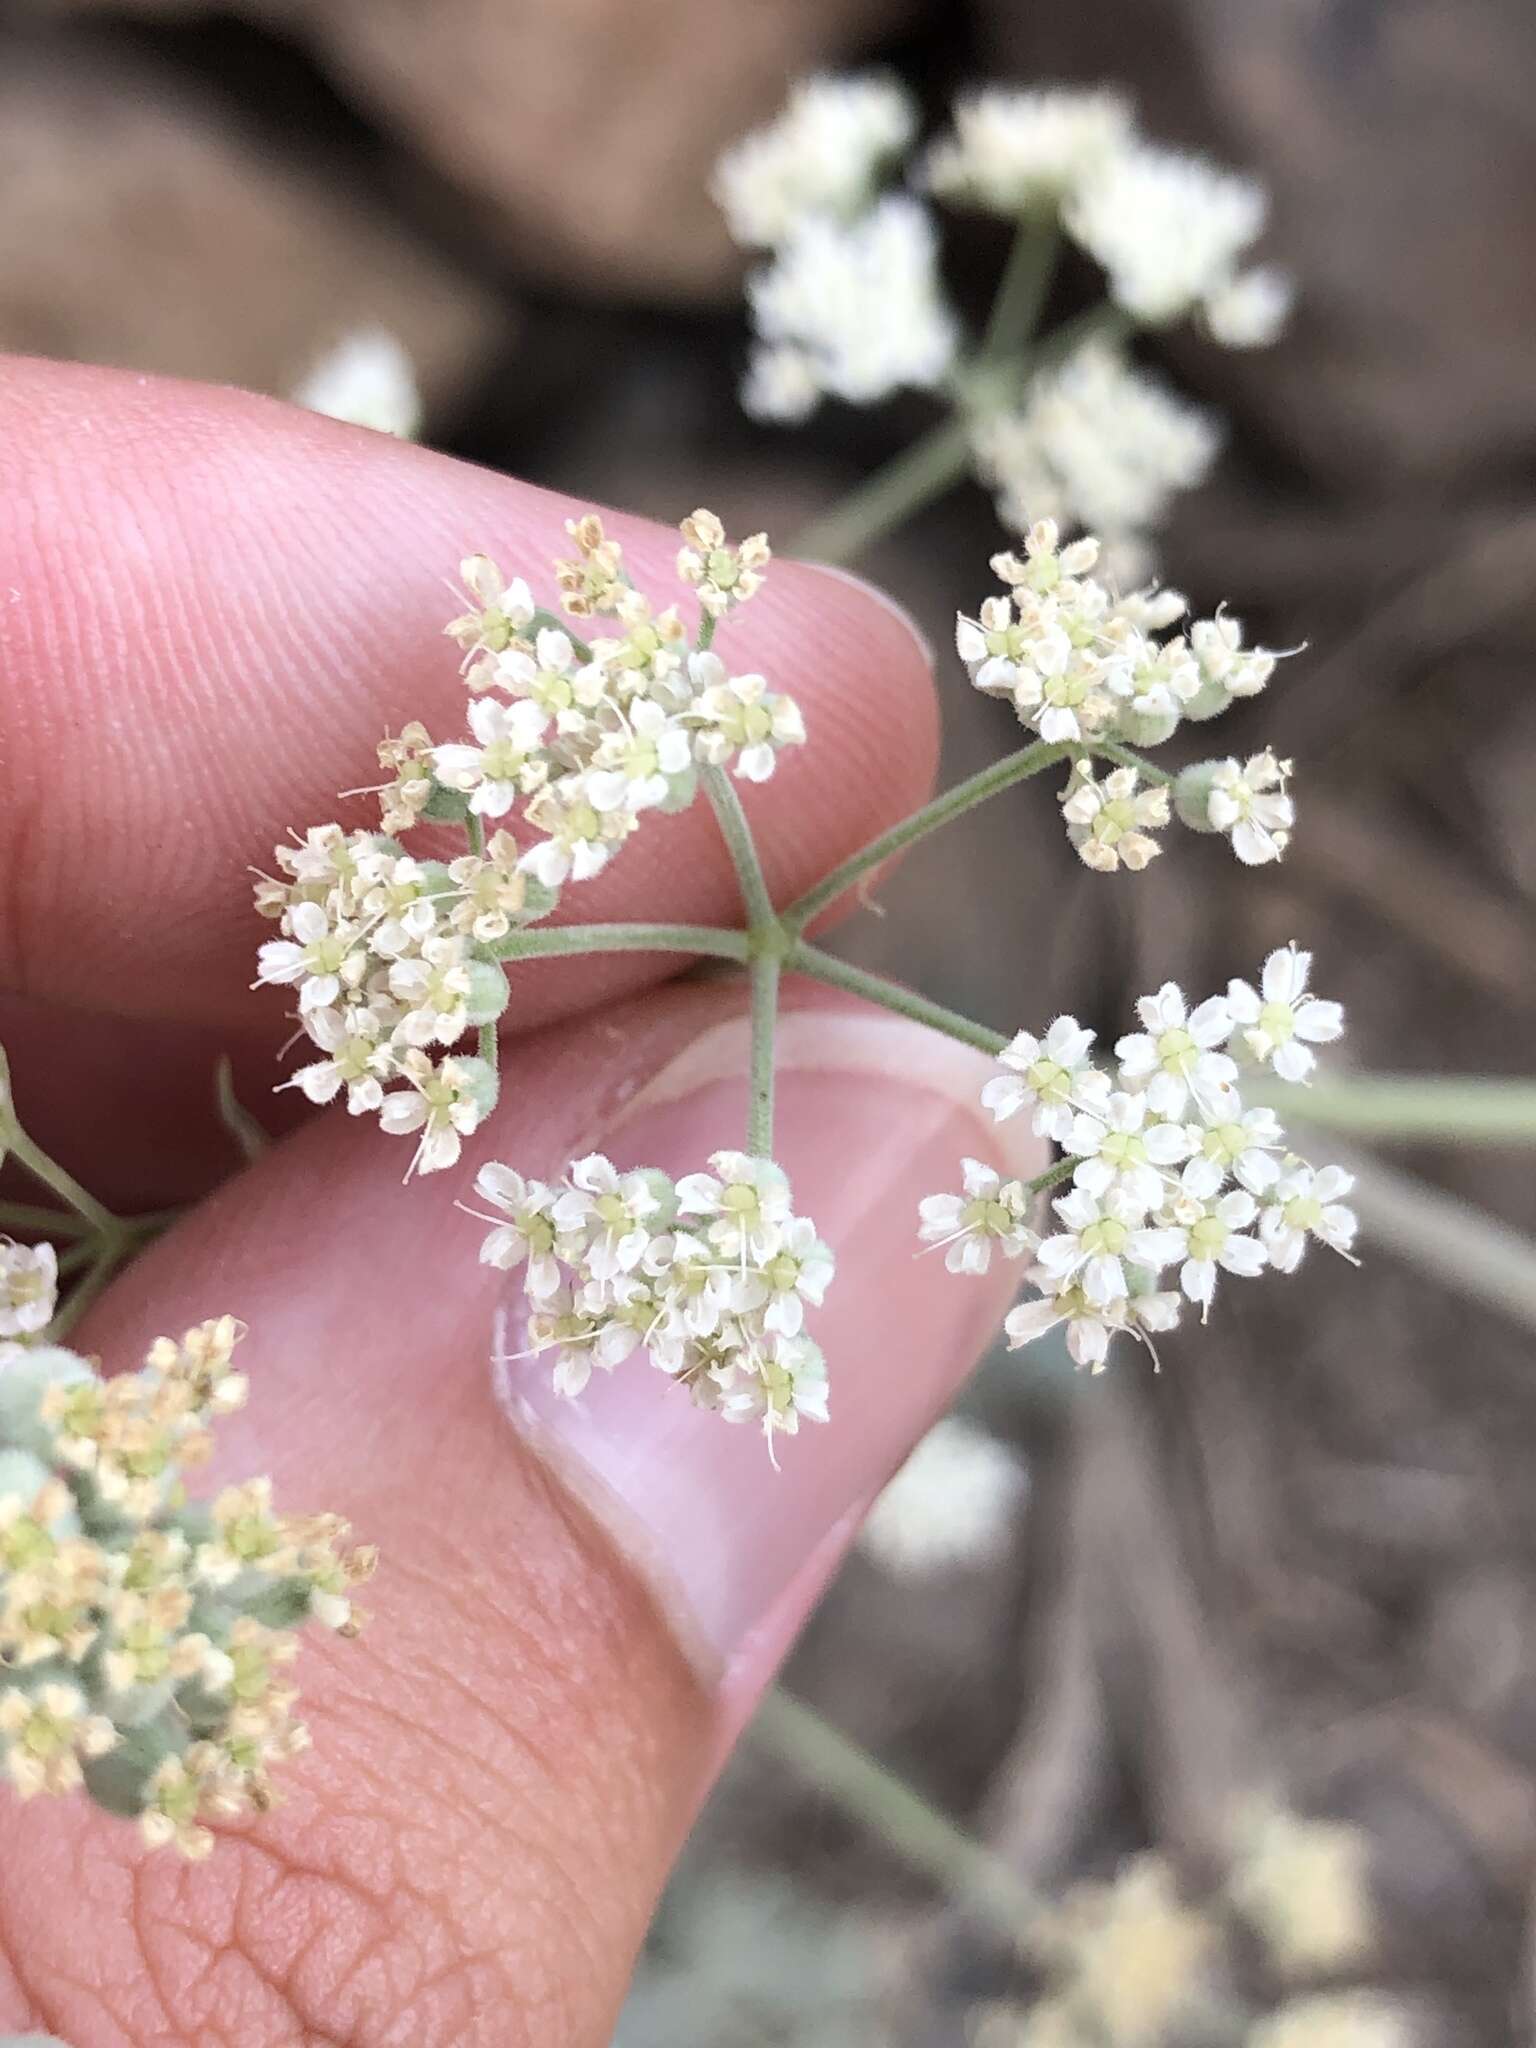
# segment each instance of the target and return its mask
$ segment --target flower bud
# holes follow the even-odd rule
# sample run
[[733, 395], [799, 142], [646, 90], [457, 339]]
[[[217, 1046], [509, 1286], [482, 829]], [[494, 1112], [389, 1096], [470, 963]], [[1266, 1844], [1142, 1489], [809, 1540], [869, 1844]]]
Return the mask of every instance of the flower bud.
[[469, 990], [465, 1000], [467, 1020], [471, 1025], [478, 1026], [496, 1021], [506, 1009], [510, 989], [502, 966], [490, 961], [474, 960], [468, 964]]
[[1183, 716], [1190, 721], [1203, 722], [1218, 716], [1228, 708], [1233, 700], [1233, 693], [1225, 683], [1207, 675], [1196, 694], [1182, 705]]
[[1120, 732], [1128, 743], [1139, 748], [1153, 747], [1161, 744], [1173, 735], [1181, 719], [1177, 711], [1167, 713], [1147, 712], [1127, 705], [1119, 711], [1117, 722]]
[[1218, 832], [1221, 828], [1213, 823], [1210, 816], [1210, 798], [1215, 776], [1222, 763], [1214, 760], [1208, 760], [1187, 766], [1177, 777], [1174, 787], [1174, 800], [1176, 812], [1182, 823], [1196, 832]]

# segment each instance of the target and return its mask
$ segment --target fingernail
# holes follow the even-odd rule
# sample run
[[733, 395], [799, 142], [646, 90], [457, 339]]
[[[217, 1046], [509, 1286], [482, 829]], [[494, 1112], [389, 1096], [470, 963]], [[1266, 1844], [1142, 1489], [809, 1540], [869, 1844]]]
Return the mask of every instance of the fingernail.
[[882, 610], [903, 628], [920, 650], [925, 665], [931, 669], [935, 664], [935, 651], [932, 641], [913, 615], [883, 588], [840, 567], [815, 561], [803, 565], [818, 575], [826, 577], [855, 592], [862, 598]]
[[[718, 1683], [745, 1661], [775, 1660], [814, 1600], [863, 1509], [954, 1393], [990, 1340], [1020, 1282], [1019, 1266], [998, 1260], [984, 1278], [951, 1275], [937, 1257], [917, 1257], [916, 1206], [922, 1194], [958, 1188], [961, 1157], [977, 1156], [1020, 1178], [1039, 1171], [1044, 1151], [1022, 1118], [995, 1127], [978, 1102], [992, 1062], [901, 1018], [815, 1009], [788, 1012], [780, 1022], [775, 1155], [791, 1177], [797, 1213], [811, 1215], [837, 1258], [836, 1280], [807, 1325], [828, 1356], [830, 1421], [778, 1439], [776, 1471], [760, 1431], [702, 1411], [638, 1354], [609, 1374], [597, 1373], [576, 1401], [555, 1394], [538, 1358], [515, 1358], [501, 1370], [500, 1394], [509, 1413], [644, 1573], [701, 1674]], [[708, 1031], [635, 1097], [599, 1144], [621, 1167], [658, 1166], [674, 1176], [701, 1169], [711, 1152], [740, 1144], [745, 1120], [745, 1019]], [[520, 1349], [509, 1327], [503, 1353]]]

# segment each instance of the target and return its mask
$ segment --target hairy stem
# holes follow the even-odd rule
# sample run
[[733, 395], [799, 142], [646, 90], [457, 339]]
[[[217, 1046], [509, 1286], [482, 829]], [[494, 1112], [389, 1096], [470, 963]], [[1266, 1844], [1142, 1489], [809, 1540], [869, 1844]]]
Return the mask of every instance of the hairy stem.
[[1037, 741], [985, 768], [938, 797], [855, 852], [782, 914], [784, 927], [794, 936], [864, 875], [903, 850], [1006, 789], [1071, 756], [1077, 749], [1073, 743]]
[[752, 832], [734, 784], [724, 769], [710, 764], [702, 769], [701, 781], [712, 807], [738, 879], [750, 933], [755, 938], [778, 929], [778, 922]]
[[790, 952], [784, 964], [791, 970], [863, 998], [985, 1052], [996, 1054], [1009, 1044], [1008, 1038], [887, 978], [858, 967], [808, 944], [798, 943]]
[[491, 949], [503, 961], [631, 951], [707, 955], [746, 963], [750, 955], [750, 937], [743, 931], [688, 924], [604, 923], [514, 932]]
[[1151, 784], [1171, 787], [1177, 779], [1175, 775], [1161, 768], [1144, 754], [1120, 742], [1109, 740], [1094, 739], [1086, 743], [1086, 751], [1092, 755], [1112, 762], [1119, 766], [1134, 768]]
[[775, 951], [756, 954], [751, 963], [751, 1020], [750, 1101], [746, 1150], [754, 1157], [766, 1159], [773, 1156], [775, 1073], [775, 1039], [780, 977], [780, 955]]
[[471, 809], [464, 818], [464, 828], [470, 853], [477, 856], [484, 856], [486, 841], [486, 836], [483, 818]]

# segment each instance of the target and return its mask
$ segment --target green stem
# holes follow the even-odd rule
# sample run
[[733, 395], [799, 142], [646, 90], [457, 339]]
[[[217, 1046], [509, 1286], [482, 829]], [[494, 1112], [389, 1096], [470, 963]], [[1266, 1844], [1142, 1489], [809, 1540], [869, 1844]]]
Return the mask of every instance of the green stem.
[[941, 795], [855, 852], [782, 914], [782, 924], [794, 936], [860, 878], [901, 851], [1004, 790], [1073, 755], [1074, 744], [1038, 741], [985, 768]]
[[486, 837], [483, 818], [471, 810], [464, 818], [464, 827], [470, 853], [477, 856], [483, 856], [485, 851]]
[[833, 564], [854, 560], [870, 545], [964, 479], [972, 466], [967, 422], [952, 414], [877, 470], [791, 540], [787, 552], [799, 558]]
[[48, 1341], [58, 1343], [68, 1334], [107, 1285], [132, 1248], [130, 1240], [120, 1233], [103, 1239], [95, 1261], [48, 1326]]
[[1007, 1046], [1009, 1038], [924, 997], [887, 978], [868, 971], [802, 942], [790, 951], [785, 963], [790, 970], [859, 996], [985, 1052], [997, 1054]]
[[1380, 1139], [1516, 1146], [1536, 1144], [1536, 1082], [1490, 1077], [1353, 1074], [1345, 1077], [1318, 1079], [1304, 1086], [1273, 1085], [1254, 1093], [1284, 1116]]
[[750, 1101], [746, 1149], [754, 1158], [769, 1159], [773, 1156], [775, 1069], [775, 1039], [780, 977], [780, 956], [776, 951], [754, 955], [751, 966], [751, 1018]]
[[0, 1147], [81, 1217], [91, 1230], [105, 1237], [114, 1237], [120, 1230], [119, 1220], [33, 1142], [15, 1120], [14, 1110], [7, 1106], [0, 1108]]
[[981, 343], [981, 360], [995, 359], [1023, 347], [1034, 334], [1048, 293], [1061, 241], [1054, 219], [1022, 222], [1015, 236]]
[[1029, 1923], [1046, 1908], [1002, 1860], [913, 1790], [902, 1779], [808, 1707], [780, 1688], [766, 1695], [751, 1726], [752, 1738], [858, 1821], [947, 1894], [983, 1910], [1009, 1939], [1022, 1943]]
[[93, 1227], [82, 1219], [66, 1211], [20, 1203], [0, 1203], [0, 1230], [21, 1230], [51, 1239], [58, 1237], [79, 1238], [94, 1236]]
[[751, 830], [735, 786], [723, 768], [709, 764], [702, 769], [701, 781], [711, 804], [737, 876], [747, 916], [749, 932], [754, 938], [778, 929], [778, 922]]
[[1171, 787], [1176, 780], [1176, 776], [1158, 766], [1144, 754], [1122, 743], [1108, 740], [1090, 740], [1086, 749], [1092, 755], [1112, 762], [1119, 766], [1134, 768], [1151, 784]]
[[707, 926], [636, 923], [593, 924], [516, 932], [490, 949], [498, 959], [507, 961], [629, 951], [707, 955], [747, 963], [751, 944], [745, 932]]
[[1026, 1184], [1026, 1191], [1032, 1193], [1041, 1192], [1059, 1184], [1070, 1177], [1081, 1162], [1075, 1157], [1063, 1157]]

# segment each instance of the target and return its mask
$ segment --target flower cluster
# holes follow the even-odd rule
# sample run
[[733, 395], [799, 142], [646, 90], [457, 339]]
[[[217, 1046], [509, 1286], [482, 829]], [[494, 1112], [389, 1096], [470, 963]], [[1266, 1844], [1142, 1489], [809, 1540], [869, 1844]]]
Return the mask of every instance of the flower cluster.
[[499, 1162], [480, 1169], [475, 1192], [500, 1215], [481, 1247], [483, 1263], [523, 1273], [529, 1355], [548, 1358], [557, 1391], [577, 1396], [595, 1369], [608, 1371], [636, 1352], [688, 1390], [695, 1403], [733, 1422], [758, 1421], [767, 1435], [796, 1432], [800, 1419], [826, 1420], [826, 1368], [821, 1350], [805, 1331], [806, 1306], [819, 1306], [833, 1275], [833, 1258], [809, 1219], [793, 1214], [789, 1181], [775, 1164], [740, 1152], [720, 1151], [709, 1160], [710, 1170], [673, 1180], [658, 1170], [620, 1171], [598, 1153], [575, 1162], [557, 1186], [526, 1178]]
[[0, 1340], [27, 1340], [43, 1332], [54, 1315], [58, 1289], [58, 1267], [54, 1246], [46, 1243], [30, 1246], [0, 1238]]
[[[1043, 1990], [1026, 2012], [1005, 2004], [987, 2011], [973, 2037], [977, 2048], [1144, 2048], [1177, 2040], [1241, 2042], [1244, 2048], [1412, 2048], [1419, 2037], [1398, 2005], [1377, 1993], [1354, 1989], [1307, 1992], [1260, 2011], [1244, 1989], [1241, 1962], [1256, 1947], [1270, 1974], [1283, 1980], [1330, 1975], [1362, 1965], [1372, 1949], [1374, 1914], [1365, 1876], [1369, 1842], [1359, 1830], [1303, 1817], [1265, 1802], [1240, 1819], [1221, 1887], [1192, 1895], [1165, 1856], [1149, 1852], [1124, 1861], [1108, 1882], [1076, 1885], [1026, 1932], [1027, 1945], [1045, 1976]], [[1285, 1919], [1297, 1909], [1322, 1927], [1331, 1914], [1331, 1937], [1302, 1960], [1289, 1945]], [[1278, 1886], [1315, 1878], [1318, 1891], [1279, 1903]], [[1246, 1902], [1275, 1893], [1277, 1911], [1254, 1912]]]
[[1047, 517], [1064, 529], [1085, 528], [1101, 538], [1100, 569], [1125, 589], [1146, 578], [1153, 566], [1149, 535], [1164, 522], [1172, 496], [1205, 481], [1221, 439], [1212, 416], [1180, 400], [1162, 381], [1131, 366], [1123, 351], [1102, 338], [1089, 338], [1057, 368], [1040, 372], [1029, 384], [1019, 407], [978, 415], [972, 427], [972, 447], [980, 475], [995, 488], [1000, 522], [1017, 531]]
[[[935, 388], [945, 381], [962, 394], [978, 473], [998, 489], [1004, 523], [1022, 525], [1047, 517], [1094, 528], [1112, 542], [1126, 579], [1145, 573], [1146, 539], [1173, 494], [1203, 479], [1217, 444], [1211, 423], [1136, 371], [1101, 337], [1030, 377], [1017, 352], [1026, 337], [990, 327], [985, 345], [967, 360], [960, 323], [942, 291], [934, 216], [920, 193], [882, 190], [882, 180], [917, 134], [916, 104], [888, 77], [816, 77], [800, 84], [779, 119], [739, 141], [721, 158], [713, 190], [736, 240], [773, 258], [747, 285], [756, 338], [742, 393], [746, 410], [765, 419], [802, 420], [825, 395], [868, 405], [903, 387]], [[953, 128], [910, 164], [910, 183], [939, 198], [998, 214], [1045, 241], [1062, 232], [1103, 266], [1117, 330], [1198, 315], [1211, 338], [1237, 348], [1273, 342], [1289, 312], [1290, 286], [1274, 268], [1241, 268], [1268, 206], [1260, 186], [1202, 160], [1155, 147], [1138, 133], [1129, 103], [1110, 90], [988, 88], [956, 102]]]
[[[321, 1052], [289, 1082], [318, 1103], [344, 1095], [353, 1114], [376, 1113], [387, 1131], [416, 1137], [415, 1171], [447, 1168], [496, 1101], [497, 1077], [489, 1061], [459, 1049], [467, 1033], [494, 1025], [508, 999], [503, 962], [516, 951], [518, 931], [551, 914], [563, 885], [599, 874], [652, 810], [676, 810], [693, 801], [700, 767], [728, 768], [747, 781], [768, 779], [782, 750], [805, 740], [798, 706], [755, 673], [734, 674], [708, 644], [717, 622], [759, 590], [771, 551], [761, 533], [733, 547], [714, 515], [702, 509], [683, 522], [677, 569], [707, 628], [693, 640], [676, 604], [657, 610], [629, 579], [621, 547], [592, 515], [567, 523], [575, 554], [554, 566], [565, 613], [612, 627], [586, 642], [536, 606], [528, 586], [477, 555], [462, 565], [472, 606], [446, 628], [464, 653], [468, 735], [439, 744], [417, 723], [379, 747], [386, 771], [378, 831], [319, 826], [274, 853], [279, 874], [258, 879], [256, 905], [282, 932], [259, 950], [258, 981], [296, 989], [299, 1027]], [[420, 824], [464, 824], [471, 850], [448, 863], [406, 852], [402, 838]], [[522, 848], [502, 822], [517, 805], [540, 835]]]
[[[1066, 746], [1074, 764], [1061, 803], [1071, 839], [1087, 865], [1103, 870], [1143, 867], [1159, 850], [1151, 833], [1168, 820], [1174, 778], [1134, 761], [1099, 779], [1091, 758], [1095, 750], [1160, 745], [1184, 722], [1210, 719], [1239, 698], [1260, 694], [1275, 669], [1276, 654], [1243, 646], [1240, 624], [1224, 611], [1170, 635], [1188, 608], [1175, 591], [1146, 588], [1121, 597], [1094, 576], [1100, 544], [1090, 536], [1062, 546], [1055, 522], [1043, 519], [1025, 535], [1022, 555], [998, 554], [991, 565], [1006, 588], [957, 621], [956, 646], [976, 688], [1011, 700], [1021, 720], [1045, 741]], [[1175, 792], [1181, 817], [1196, 829], [1228, 833], [1239, 857], [1250, 864], [1279, 858], [1288, 841], [1294, 806], [1284, 787], [1290, 766], [1265, 752], [1240, 767], [1235, 760], [1197, 764], [1179, 777]]]
[[815, 214], [802, 219], [770, 265], [749, 280], [748, 297], [759, 342], [746, 375], [742, 402], [758, 418], [801, 420], [826, 394], [856, 405], [874, 403], [902, 387], [934, 389], [951, 369], [959, 343], [959, 324], [944, 301], [938, 274], [936, 229], [926, 207], [908, 195], [888, 194], [852, 222]]
[[271, 1805], [271, 1769], [305, 1746], [285, 1672], [297, 1652], [296, 1630], [309, 1619], [345, 1634], [357, 1633], [352, 1590], [374, 1568], [372, 1552], [346, 1548], [347, 1526], [335, 1517], [277, 1515], [266, 1479], [227, 1488], [208, 1503], [188, 1503], [181, 1473], [210, 1456], [212, 1424], [243, 1402], [246, 1383], [230, 1364], [242, 1327], [227, 1316], [151, 1346], [141, 1371], [106, 1379], [96, 1363], [54, 1346], [0, 1346], [0, 1773], [20, 1797], [85, 1790], [104, 1809], [138, 1819], [144, 1838], [200, 1857], [213, 1845], [204, 1821]]
[[[921, 1204], [920, 1235], [945, 1247], [952, 1271], [984, 1271], [994, 1250], [1009, 1259], [1033, 1255], [1030, 1276], [1042, 1293], [1011, 1310], [1004, 1326], [1015, 1349], [1063, 1322], [1077, 1363], [1100, 1369], [1116, 1332], [1144, 1341], [1175, 1326], [1186, 1300], [1208, 1315], [1220, 1273], [1252, 1278], [1267, 1268], [1294, 1272], [1311, 1238], [1348, 1257], [1357, 1225], [1343, 1199], [1353, 1185], [1349, 1175], [1333, 1165], [1317, 1170], [1286, 1149], [1283, 1129], [1271, 1108], [1245, 1106], [1238, 1085], [1245, 1067], [1304, 1082], [1316, 1062], [1311, 1046], [1335, 1041], [1344, 1030], [1341, 1007], [1308, 992], [1310, 956], [1291, 945], [1270, 954], [1257, 988], [1242, 980], [1191, 1010], [1177, 985], [1168, 983], [1136, 1005], [1141, 1029], [1118, 1040], [1114, 1072], [1094, 1063], [1094, 1034], [1069, 1017], [1057, 1019], [1043, 1038], [1020, 1032], [1000, 1056], [1002, 1070], [985, 1088], [982, 1101], [998, 1121], [1028, 1109], [1036, 1132], [1056, 1140], [1067, 1157], [1039, 1183], [1070, 1177], [1070, 1190], [1052, 1201], [1056, 1228], [1041, 1236], [1028, 1223], [1030, 1189], [967, 1160], [963, 1195], [929, 1197]], [[1177, 1269], [1177, 1287], [1161, 1285], [1168, 1269]]]

